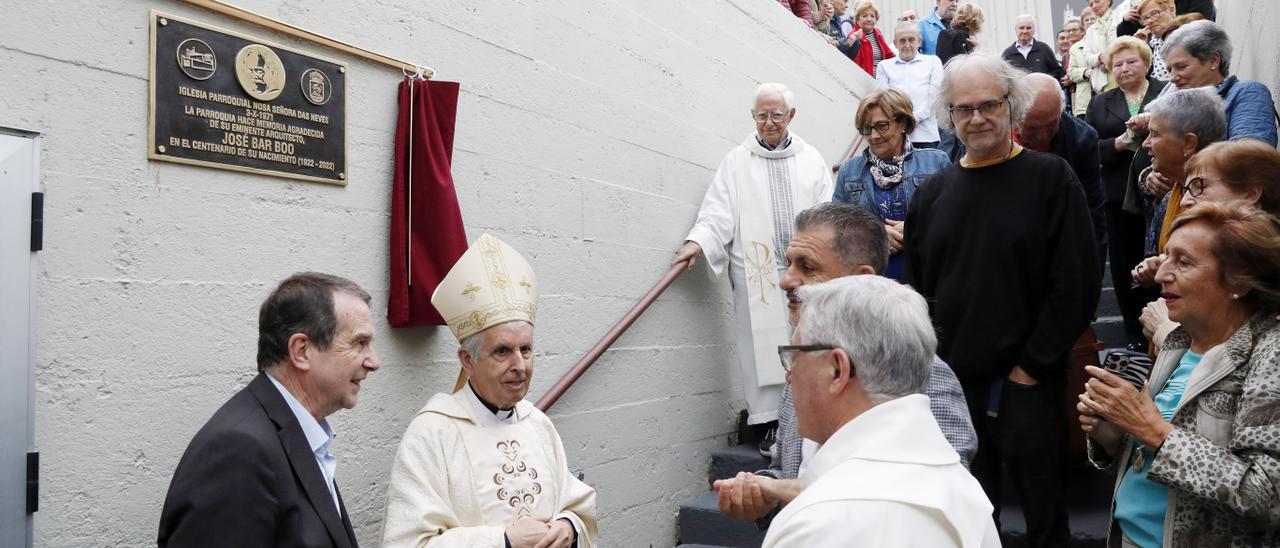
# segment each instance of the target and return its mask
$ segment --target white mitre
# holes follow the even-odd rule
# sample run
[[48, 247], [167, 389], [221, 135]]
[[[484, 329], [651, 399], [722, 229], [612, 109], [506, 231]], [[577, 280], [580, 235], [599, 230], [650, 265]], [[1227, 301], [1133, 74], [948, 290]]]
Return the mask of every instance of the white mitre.
[[514, 248], [486, 232], [463, 254], [433, 292], [431, 302], [439, 312], [459, 341], [495, 325], [515, 320], [524, 320], [533, 325], [537, 306], [537, 281], [531, 266]]

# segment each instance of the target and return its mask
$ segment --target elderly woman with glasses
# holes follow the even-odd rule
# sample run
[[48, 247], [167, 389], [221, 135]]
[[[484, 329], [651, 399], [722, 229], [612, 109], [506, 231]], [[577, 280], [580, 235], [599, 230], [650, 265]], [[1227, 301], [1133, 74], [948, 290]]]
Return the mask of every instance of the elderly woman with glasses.
[[[1137, 149], [1145, 135], [1138, 135], [1128, 129], [1127, 123], [1156, 98], [1166, 84], [1148, 76], [1148, 70], [1153, 57], [1148, 44], [1130, 36], [1116, 38], [1109, 48], [1106, 61], [1119, 86], [1095, 97], [1088, 106], [1084, 119], [1098, 132], [1100, 162], [1107, 195], [1106, 206], [1109, 264], [1113, 280], [1125, 280], [1131, 268], [1144, 258], [1143, 245], [1146, 224], [1142, 215], [1123, 209], [1130, 169]], [[1136, 351], [1145, 350], [1148, 346], [1138, 319], [1147, 300], [1133, 290], [1129, 283], [1116, 283], [1115, 293], [1124, 322], [1127, 346]]]
[[1182, 323], [1168, 338], [1144, 384], [1143, 377], [1088, 367], [1091, 378], [1079, 398], [1080, 423], [1089, 438], [1090, 459], [1098, 466], [1118, 464], [1108, 546], [1280, 546], [1280, 384], [1280, 225], [1274, 216], [1240, 202], [1204, 202], [1191, 208], [1174, 222], [1166, 250], [1170, 259], [1162, 264], [1157, 276], [1172, 319]]
[[[1182, 197], [1182, 185], [1186, 179], [1186, 162], [1192, 155], [1226, 136], [1227, 123], [1221, 99], [1209, 89], [1197, 88], [1176, 91], [1164, 95], [1146, 106], [1146, 112], [1149, 116], [1148, 135], [1141, 146], [1151, 159], [1151, 165], [1139, 176], [1138, 181], [1148, 181], [1141, 190], [1152, 205], [1144, 247], [1144, 255], [1153, 256], [1162, 252], [1167, 239], [1168, 227], [1180, 209], [1179, 203]], [[1154, 273], [1149, 271], [1145, 260], [1132, 271], [1134, 281], [1142, 285], [1154, 284]], [[1150, 181], [1167, 181], [1172, 190], [1152, 185]], [[1155, 176], [1147, 178], [1148, 172], [1155, 172]]]
[[[1270, 214], [1280, 216], [1280, 150], [1256, 140], [1243, 140], [1214, 143], [1190, 158], [1186, 164], [1187, 179], [1182, 186], [1181, 208], [1188, 209], [1202, 202], [1225, 202], [1239, 201], [1257, 207]], [[1167, 305], [1164, 299], [1158, 299], [1143, 310], [1141, 317], [1142, 330], [1157, 348], [1162, 347], [1168, 335], [1179, 324], [1169, 319]], [[1154, 282], [1154, 274], [1167, 256], [1163, 254], [1145, 262], [1143, 270]]]
[[832, 201], [853, 204], [874, 212], [886, 225], [891, 255], [884, 275], [899, 281], [903, 280], [904, 257], [901, 251], [907, 207], [916, 190], [926, 177], [950, 165], [947, 155], [937, 149], [915, 148], [907, 137], [916, 127], [912, 101], [905, 93], [894, 87], [870, 93], [863, 98], [856, 113], [855, 120], [859, 133], [865, 137], [868, 147], [845, 163], [838, 172]]

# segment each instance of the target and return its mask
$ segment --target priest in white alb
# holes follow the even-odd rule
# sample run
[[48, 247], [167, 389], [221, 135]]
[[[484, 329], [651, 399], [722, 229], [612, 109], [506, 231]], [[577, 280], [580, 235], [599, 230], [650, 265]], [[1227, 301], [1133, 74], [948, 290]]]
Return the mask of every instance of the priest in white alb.
[[[712, 272], [719, 277], [727, 265], [733, 291], [736, 343], [750, 425], [775, 422], [785, 380], [776, 363], [776, 347], [786, 343], [788, 337], [786, 297], [778, 282], [786, 268], [785, 251], [789, 243], [795, 214], [817, 203], [829, 202], [833, 192], [831, 170], [817, 150], [787, 129], [796, 114], [793, 94], [784, 84], [766, 83], [757, 87], [751, 115], [757, 130], [724, 157], [705, 195], [698, 217], [672, 264], [687, 260], [691, 268], [699, 252], [705, 257]], [[760, 449], [767, 453], [767, 441]]]
[[533, 334], [538, 292], [536, 279], [528, 262], [510, 246], [486, 233], [467, 250], [439, 285], [431, 299], [462, 346], [456, 351], [466, 380], [453, 394], [435, 394], [410, 423], [392, 463], [381, 543], [386, 548], [409, 547], [594, 547], [597, 543], [594, 490], [570, 473], [561, 439], [548, 417], [525, 399], [533, 372]]

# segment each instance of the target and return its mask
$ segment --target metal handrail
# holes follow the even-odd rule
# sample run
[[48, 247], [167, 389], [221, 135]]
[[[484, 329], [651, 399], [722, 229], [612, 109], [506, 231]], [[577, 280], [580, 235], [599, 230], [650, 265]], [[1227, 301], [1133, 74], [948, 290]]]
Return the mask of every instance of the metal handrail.
[[647, 309], [689, 266], [686, 260], [673, 265], [670, 269], [603, 337], [549, 389], [536, 404], [541, 411], [546, 412], [621, 336]]
[[[536, 404], [541, 411], [546, 412], [621, 336], [647, 309], [689, 266], [686, 261], [674, 264], [669, 270], [604, 336], [549, 389]], [[853, 156], [863, 143], [862, 136], [856, 136], [842, 162]], [[466, 378], [460, 375], [457, 388], [461, 387]], [[837, 164], [832, 171], [838, 170], [840, 164]]]

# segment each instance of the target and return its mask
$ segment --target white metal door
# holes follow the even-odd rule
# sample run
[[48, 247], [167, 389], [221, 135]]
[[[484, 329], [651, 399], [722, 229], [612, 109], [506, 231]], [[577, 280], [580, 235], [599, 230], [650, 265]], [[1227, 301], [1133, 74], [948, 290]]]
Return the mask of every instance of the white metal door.
[[34, 451], [34, 324], [34, 295], [35, 253], [32, 249], [32, 193], [38, 189], [39, 137], [33, 134], [0, 128], [0, 546], [31, 546], [32, 520], [28, 510], [28, 453]]

